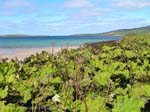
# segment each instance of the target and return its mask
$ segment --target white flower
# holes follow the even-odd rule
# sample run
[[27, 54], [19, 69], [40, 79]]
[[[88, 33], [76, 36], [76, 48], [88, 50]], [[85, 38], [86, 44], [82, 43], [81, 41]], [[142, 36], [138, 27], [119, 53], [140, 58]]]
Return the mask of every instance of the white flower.
[[19, 78], [19, 77], [18, 73], [16, 77]]
[[114, 94], [112, 93], [109, 95], [112, 99], [114, 96]]
[[60, 97], [57, 93], [56, 95], [52, 97], [52, 100], [55, 102], [60, 102], [60, 98], [59, 100]]
[[93, 56], [92, 54], [92, 58], [95, 58], [94, 54]]

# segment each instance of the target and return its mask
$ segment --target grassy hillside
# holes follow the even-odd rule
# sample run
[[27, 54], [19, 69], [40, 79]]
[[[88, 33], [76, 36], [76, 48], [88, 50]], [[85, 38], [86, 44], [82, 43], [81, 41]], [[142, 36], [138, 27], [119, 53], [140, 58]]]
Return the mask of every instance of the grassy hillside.
[[[70, 50], [65, 49], [55, 55], [44, 52], [39, 54], [33, 55], [27, 58], [23, 61], [15, 60], [8, 62], [3, 58], [0, 62], [0, 112], [150, 112], [150, 44], [150, 34], [141, 34], [139, 35], [129, 35], [124, 38], [120, 41], [109, 42], [101, 44], [96, 47], [92, 45], [86, 46], [77, 50], [70, 49]], [[136, 40], [134, 39], [136, 36]]]
[[116, 36], [121, 35], [134, 34], [138, 34], [136, 33], [141, 34], [146, 33], [150, 33], [150, 26], [146, 26], [146, 27], [135, 28], [131, 29], [125, 29], [113, 31], [100, 34], [101, 35], [111, 35]]
[[140, 33], [138, 34], [145, 33], [150, 33], [150, 26], [146, 26], [146, 27], [135, 28], [131, 29], [124, 29], [116, 30], [108, 32], [103, 33], [91, 34], [80, 34], [77, 36], [123, 36], [129, 34], [135, 34]]
[[[73, 36], [123, 36], [129, 34], [137, 34], [150, 33], [150, 26], [146, 26], [146, 27], [135, 28], [129, 29], [124, 29], [116, 30], [108, 32], [101, 33], [91, 34], [80, 34], [70, 35]], [[10, 35], [0, 35], [0, 37], [32, 37], [43, 36], [41, 35], [31, 35], [17, 34], [14, 34]]]

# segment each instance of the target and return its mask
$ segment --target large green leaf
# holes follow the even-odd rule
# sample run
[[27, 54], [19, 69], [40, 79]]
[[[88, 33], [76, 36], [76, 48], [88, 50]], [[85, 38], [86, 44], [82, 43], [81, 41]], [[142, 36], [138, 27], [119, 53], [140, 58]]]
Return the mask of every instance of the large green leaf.
[[14, 104], [9, 104], [5, 106], [2, 106], [4, 107], [0, 109], [1, 112], [26, 112], [26, 108], [19, 106], [18, 106]]
[[145, 96], [145, 97], [149, 98], [150, 96], [150, 85], [148, 84], [143, 84], [145, 85], [138, 83], [140, 84], [135, 85], [132, 89], [131, 94], [132, 96], [141, 97]]
[[81, 112], [86, 112], [86, 110], [89, 112], [108, 112], [105, 106], [105, 103], [106, 101], [104, 97], [98, 96], [100, 97], [93, 98], [95, 99], [87, 98], [85, 103], [83, 102], [81, 106]]
[[61, 84], [63, 82], [61, 78], [60, 77], [57, 77], [53, 78], [49, 78], [49, 82], [52, 84]]
[[80, 83], [82, 87], [88, 87], [92, 82], [92, 81], [88, 76], [86, 77], [82, 80], [81, 81]]
[[12, 83], [15, 79], [15, 75], [13, 74], [9, 75], [6, 75], [6, 83]]
[[130, 98], [127, 96], [117, 96], [117, 98], [114, 104], [114, 109], [113, 107], [112, 112], [140, 112], [140, 110], [143, 106], [144, 108], [145, 100], [141, 98], [139, 99], [140, 98], [130, 97]]
[[132, 51], [125, 50], [124, 53], [124, 54], [127, 58], [131, 58], [135, 56], [135, 53]]
[[107, 85], [110, 80], [110, 78], [111, 74], [107, 72], [97, 72], [94, 78], [93, 79], [93, 83], [94, 83], [98, 86], [103, 86]]
[[4, 79], [3, 75], [1, 73], [0, 75], [0, 84], [3, 83]]
[[6, 87], [4, 89], [0, 88], [0, 98], [3, 99], [8, 95], [8, 86], [4, 86]]

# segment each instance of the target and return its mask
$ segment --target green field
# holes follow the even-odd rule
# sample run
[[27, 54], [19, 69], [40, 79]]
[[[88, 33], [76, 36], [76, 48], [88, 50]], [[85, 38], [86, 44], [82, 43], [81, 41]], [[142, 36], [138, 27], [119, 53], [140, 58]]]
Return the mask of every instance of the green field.
[[69, 50], [64, 49], [60, 52], [56, 54], [48, 54], [47, 52], [43, 52], [40, 54], [33, 55], [27, 58], [23, 61], [15, 60], [8, 62], [4, 59], [1, 60], [0, 65], [0, 112], [68, 112], [150, 112], [150, 34], [133, 34], [125, 36], [122, 40], [118, 41], [102, 43], [93, 45], [86, 45], [80, 49], [74, 50], [73, 49]]

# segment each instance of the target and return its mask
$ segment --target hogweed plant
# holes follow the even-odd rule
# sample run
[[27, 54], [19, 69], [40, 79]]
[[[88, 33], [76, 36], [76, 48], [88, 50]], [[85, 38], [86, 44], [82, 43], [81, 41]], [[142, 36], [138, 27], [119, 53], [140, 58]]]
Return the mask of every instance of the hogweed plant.
[[22, 61], [16, 60], [7, 61], [6, 59], [1, 59], [0, 64], [0, 111], [3, 112], [150, 112], [150, 83], [149, 85], [150, 77], [150, 35], [146, 34], [143, 35], [129, 35], [119, 41], [111, 43], [102, 43], [96, 46], [94, 45], [85, 45], [84, 47], [77, 49], [63, 49], [59, 52], [55, 54], [50, 54], [44, 51], [38, 54], [30, 56]]

